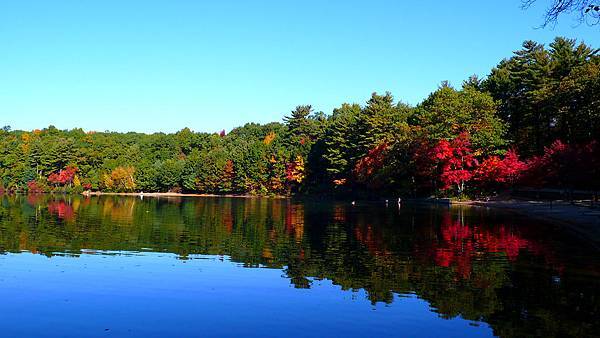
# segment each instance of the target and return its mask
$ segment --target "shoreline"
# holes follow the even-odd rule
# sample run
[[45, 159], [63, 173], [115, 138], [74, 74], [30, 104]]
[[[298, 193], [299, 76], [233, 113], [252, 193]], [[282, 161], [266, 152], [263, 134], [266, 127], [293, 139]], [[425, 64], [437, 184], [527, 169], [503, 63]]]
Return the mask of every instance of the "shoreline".
[[239, 198], [263, 198], [286, 199], [290, 198], [289, 196], [277, 195], [268, 196], [260, 195], [238, 194], [211, 194], [189, 193], [156, 192], [150, 192], [146, 193], [142, 192], [105, 192], [96, 191], [92, 192], [84, 192], [80, 195], [87, 196], [123, 196], [146, 197], [216, 197]]

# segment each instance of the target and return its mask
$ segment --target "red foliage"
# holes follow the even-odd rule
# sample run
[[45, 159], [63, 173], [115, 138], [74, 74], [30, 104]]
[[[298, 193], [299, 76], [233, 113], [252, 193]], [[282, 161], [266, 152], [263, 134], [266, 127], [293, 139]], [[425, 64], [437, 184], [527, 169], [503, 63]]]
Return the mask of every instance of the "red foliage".
[[36, 181], [34, 180], [32, 180], [27, 183], [28, 191], [28, 193], [35, 194], [42, 193], [44, 192], [44, 188]]
[[414, 153], [414, 161], [416, 168], [418, 177], [427, 179], [430, 183], [424, 186], [433, 186], [441, 183], [442, 188], [446, 190], [455, 185], [460, 194], [465, 188], [466, 182], [470, 181], [473, 175], [473, 172], [478, 163], [471, 149], [471, 145], [469, 139], [469, 134], [465, 132], [454, 139], [450, 140], [441, 140], [432, 146], [427, 141], [421, 141]]
[[567, 186], [572, 188], [591, 189], [600, 189], [600, 147], [596, 140], [584, 145], [568, 145], [558, 140], [544, 149], [544, 153], [540, 156], [536, 156], [527, 161], [527, 169], [523, 176], [522, 183], [526, 185], [537, 187], [562, 187]]
[[520, 160], [516, 150], [510, 149], [506, 154], [501, 164], [500, 169], [500, 177], [502, 177], [497, 180], [502, 183], [512, 183], [516, 181], [522, 173], [527, 167], [526, 163]]
[[31, 204], [30, 205], [35, 207], [43, 203], [44, 202], [44, 198], [42, 195], [33, 193], [35, 194], [28, 194], [27, 197], [27, 203]]
[[72, 206], [69, 204], [63, 201], [51, 201], [53, 202], [48, 202], [48, 211], [52, 214], [57, 215], [59, 219], [64, 219], [68, 220], [73, 219], [74, 215], [74, 211]]
[[293, 234], [296, 240], [300, 240], [304, 234], [304, 209], [302, 205], [294, 204], [289, 204], [285, 211], [285, 231], [289, 234]]
[[552, 180], [558, 178], [557, 176], [560, 171], [561, 158], [563, 158], [568, 148], [562, 141], [557, 140], [549, 146], [544, 148], [544, 153], [540, 156], [535, 156], [527, 161], [527, 171], [524, 177], [524, 183], [533, 186], [543, 186], [549, 179]]
[[92, 188], [92, 184], [90, 183], [86, 183], [82, 184], [83, 189], [86, 190], [91, 190]]
[[474, 168], [478, 163], [472, 151], [468, 133], [464, 132], [452, 140], [441, 140], [431, 149], [430, 154], [438, 173], [443, 189], [450, 189], [454, 184], [457, 188], [459, 194], [465, 189], [465, 183], [472, 179]]
[[520, 160], [516, 150], [509, 150], [503, 159], [501, 159], [497, 156], [492, 156], [484, 160], [477, 168], [474, 173], [474, 180], [479, 182], [482, 186], [504, 186], [512, 184], [522, 175], [523, 171], [527, 169], [526, 163]]
[[49, 183], [56, 185], [64, 185], [72, 183], [74, 178], [77, 171], [77, 168], [72, 166], [68, 166], [63, 170], [61, 170], [57, 173], [51, 173], [48, 178]]
[[474, 180], [482, 183], [485, 185], [498, 182], [500, 180], [503, 165], [502, 164], [502, 159], [497, 156], [492, 156], [482, 161], [475, 171], [474, 174]]
[[509, 230], [510, 228], [502, 225], [492, 228], [465, 225], [459, 219], [453, 220], [448, 213], [442, 220], [441, 237], [440, 242], [434, 244], [428, 251], [433, 258], [436, 265], [446, 267], [455, 267], [457, 274], [463, 278], [469, 278], [472, 272], [473, 260], [487, 253], [504, 253], [509, 261], [515, 261], [522, 249], [532, 250], [535, 251], [536, 245]]
[[59, 180], [60, 180], [59, 175], [58, 173], [51, 173], [48, 177], [48, 182], [52, 184], [58, 184]]
[[219, 132], [219, 136], [222, 137], [226, 136], [226, 132], [224, 129]]
[[354, 170], [354, 174], [358, 182], [367, 182], [376, 172], [382, 168], [385, 162], [386, 157], [386, 153], [390, 146], [386, 143], [382, 143], [370, 150], [367, 155], [360, 159], [356, 164]]
[[386, 248], [384, 237], [380, 227], [372, 227], [372, 225], [367, 223], [368, 224], [360, 224], [355, 227], [354, 232], [356, 239], [366, 246], [369, 252], [374, 256], [391, 256], [391, 251]]

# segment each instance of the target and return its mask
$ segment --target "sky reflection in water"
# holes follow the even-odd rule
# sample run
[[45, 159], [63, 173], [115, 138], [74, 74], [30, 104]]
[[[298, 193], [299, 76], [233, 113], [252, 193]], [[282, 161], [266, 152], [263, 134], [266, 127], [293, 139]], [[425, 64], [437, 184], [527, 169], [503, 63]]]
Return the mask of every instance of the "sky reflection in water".
[[0, 272], [0, 294], [4, 303], [0, 331], [7, 336], [332, 336], [490, 336], [557, 335], [588, 336], [598, 331], [598, 251], [565, 232], [543, 223], [485, 209], [420, 207], [408, 205], [400, 209], [373, 204], [353, 206], [346, 203], [256, 199], [140, 199], [125, 197], [80, 198], [37, 195], [2, 197], [0, 212]]

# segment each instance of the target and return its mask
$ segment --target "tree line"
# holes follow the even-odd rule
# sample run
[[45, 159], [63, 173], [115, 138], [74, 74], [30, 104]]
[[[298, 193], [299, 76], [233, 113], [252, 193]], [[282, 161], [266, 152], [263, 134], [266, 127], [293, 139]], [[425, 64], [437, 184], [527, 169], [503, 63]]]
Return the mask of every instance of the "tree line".
[[416, 107], [398, 101], [389, 93], [373, 93], [365, 104], [343, 103], [330, 114], [314, 111], [310, 105], [298, 105], [283, 121], [264, 124], [249, 123], [225, 133], [198, 133], [186, 128], [174, 134], [154, 133], [85, 132], [81, 129], [60, 130], [52, 126], [41, 130], [23, 131], [4, 128], [0, 131], [0, 182], [2, 190], [35, 192], [96, 190], [105, 191], [161, 191], [230, 194], [285, 195], [295, 193], [367, 193], [453, 196], [492, 193], [515, 185], [596, 189], [600, 184], [600, 148], [597, 143], [600, 133], [600, 58], [598, 50], [574, 40], [559, 37], [547, 46], [528, 40], [509, 58], [501, 60], [483, 80], [473, 75], [456, 88], [445, 81]]

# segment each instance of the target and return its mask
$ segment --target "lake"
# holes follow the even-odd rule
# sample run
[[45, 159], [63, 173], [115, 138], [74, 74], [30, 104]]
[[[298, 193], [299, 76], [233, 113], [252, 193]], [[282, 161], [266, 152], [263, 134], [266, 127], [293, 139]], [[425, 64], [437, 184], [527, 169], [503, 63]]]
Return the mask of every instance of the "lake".
[[507, 212], [474, 207], [451, 207], [365, 203], [255, 198], [144, 198], [113, 196], [94, 197], [31, 195], [0, 197], [0, 297], [2, 304], [0, 335], [11, 337], [117, 337], [122, 336], [165, 337], [255, 336], [266, 337], [505, 337], [558, 336], [589, 337], [600, 333], [600, 254], [597, 247], [567, 229]]

